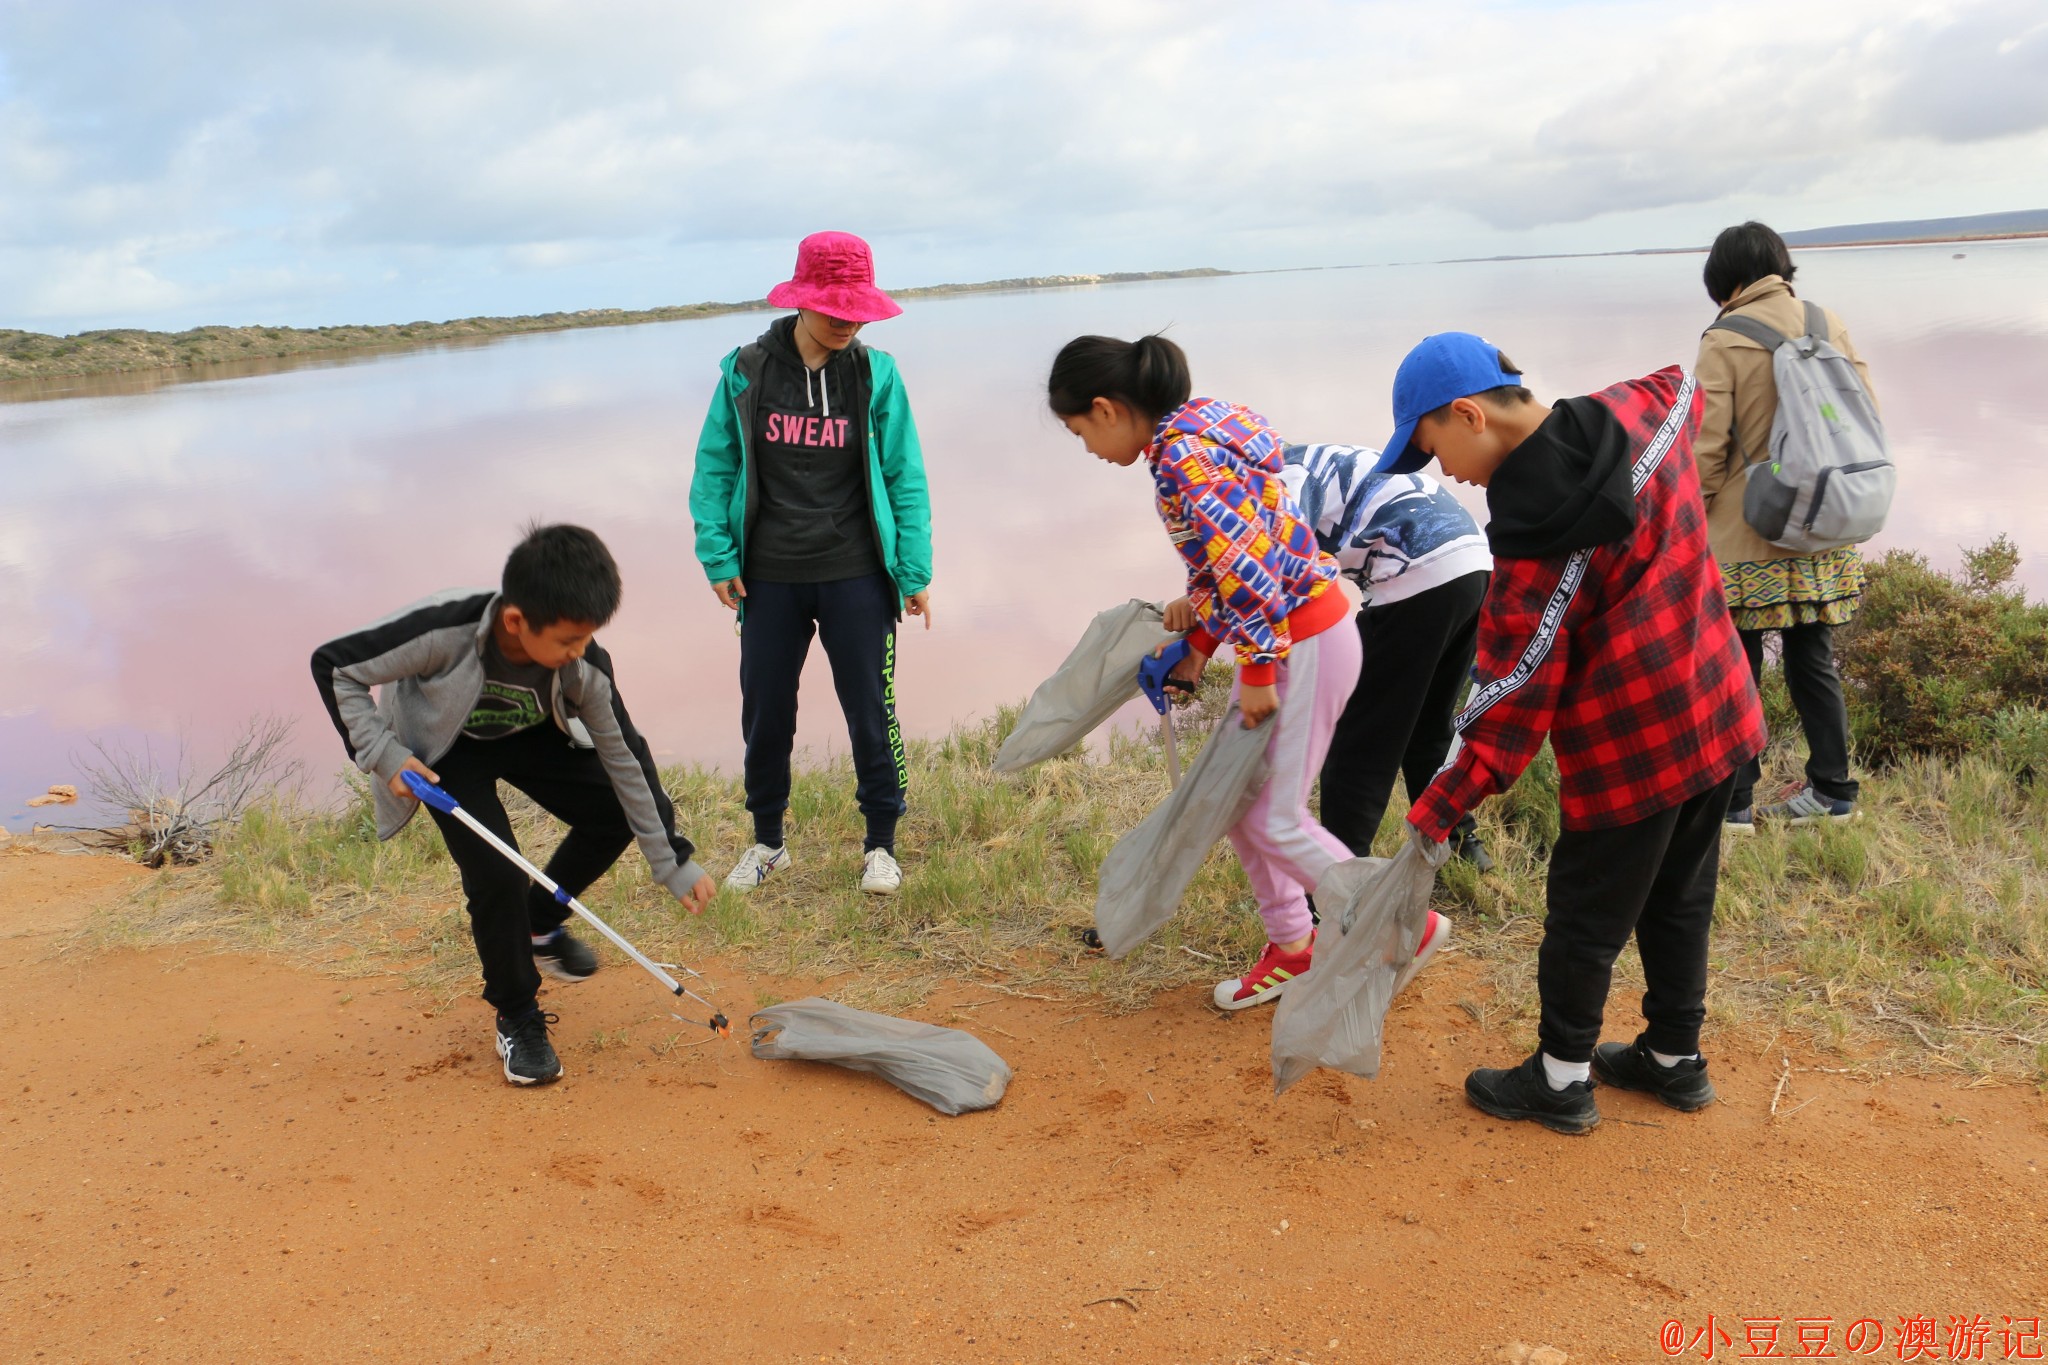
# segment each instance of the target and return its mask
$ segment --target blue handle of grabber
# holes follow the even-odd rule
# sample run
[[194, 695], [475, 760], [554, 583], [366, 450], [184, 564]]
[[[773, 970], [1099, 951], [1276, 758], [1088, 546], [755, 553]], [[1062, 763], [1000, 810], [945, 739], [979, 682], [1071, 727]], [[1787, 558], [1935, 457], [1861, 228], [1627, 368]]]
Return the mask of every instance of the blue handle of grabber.
[[451, 795], [416, 771], [408, 769], [401, 772], [402, 780], [417, 799], [433, 808], [452, 815], [458, 804]]
[[1138, 682], [1143, 693], [1158, 713], [1164, 716], [1168, 711], [1167, 679], [1173, 668], [1186, 658], [1190, 647], [1184, 638], [1170, 642], [1158, 656], [1148, 655], [1141, 660], [1138, 669]]

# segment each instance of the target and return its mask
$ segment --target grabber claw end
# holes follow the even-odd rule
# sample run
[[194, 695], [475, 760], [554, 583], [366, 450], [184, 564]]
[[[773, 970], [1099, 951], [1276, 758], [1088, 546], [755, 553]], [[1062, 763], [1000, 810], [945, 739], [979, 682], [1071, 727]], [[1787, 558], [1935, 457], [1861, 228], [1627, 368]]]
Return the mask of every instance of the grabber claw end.
[[709, 1027], [717, 1034], [722, 1037], [730, 1037], [730, 1026], [727, 1017], [722, 1013], [716, 1013], [709, 1022]]

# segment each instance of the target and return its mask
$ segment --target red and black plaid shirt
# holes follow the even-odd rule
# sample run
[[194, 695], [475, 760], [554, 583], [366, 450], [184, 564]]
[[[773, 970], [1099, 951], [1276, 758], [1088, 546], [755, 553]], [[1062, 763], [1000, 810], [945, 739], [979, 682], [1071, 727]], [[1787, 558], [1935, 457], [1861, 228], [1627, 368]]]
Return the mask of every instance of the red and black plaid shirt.
[[1638, 523], [1625, 538], [1561, 556], [1534, 559], [1498, 557], [1480, 621], [1474, 692], [1456, 723], [1463, 747], [1414, 804], [1408, 817], [1425, 835], [1440, 841], [1477, 802], [1512, 785], [1550, 736], [1560, 769], [1563, 822], [1569, 828], [1598, 829], [1635, 823], [1712, 787], [1761, 750], [1766, 734], [1762, 711], [1706, 540], [1705, 519], [1691, 448], [1703, 401], [1691, 377], [1672, 367], [1592, 396], [1614, 413], [1629, 437]]

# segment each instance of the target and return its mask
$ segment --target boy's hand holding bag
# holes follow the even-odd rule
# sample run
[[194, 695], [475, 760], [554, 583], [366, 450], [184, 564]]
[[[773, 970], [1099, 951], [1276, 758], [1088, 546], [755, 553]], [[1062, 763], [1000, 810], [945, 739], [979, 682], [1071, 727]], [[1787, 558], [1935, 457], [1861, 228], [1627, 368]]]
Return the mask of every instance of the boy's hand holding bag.
[[1321, 1066], [1369, 1078], [1376, 1077], [1380, 1064], [1384, 1017], [1408, 967], [1413, 961], [1429, 919], [1428, 903], [1436, 870], [1450, 857], [1449, 843], [1430, 840], [1411, 824], [1407, 842], [1392, 859], [1354, 858], [1334, 865], [1317, 886], [1317, 899], [1324, 916], [1311, 971], [1293, 983], [1277, 1005], [1270, 1051], [1277, 1095]]

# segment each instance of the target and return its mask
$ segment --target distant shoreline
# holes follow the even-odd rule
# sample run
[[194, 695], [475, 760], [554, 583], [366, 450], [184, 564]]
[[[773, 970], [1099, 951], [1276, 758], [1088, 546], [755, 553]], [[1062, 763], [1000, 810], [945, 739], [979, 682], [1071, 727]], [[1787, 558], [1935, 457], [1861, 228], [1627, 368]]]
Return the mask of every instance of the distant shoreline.
[[[138, 391], [183, 378], [232, 376], [288, 368], [291, 362], [481, 343], [507, 336], [597, 327], [627, 326], [769, 310], [765, 298], [738, 302], [711, 302], [637, 310], [596, 309], [507, 317], [475, 317], [439, 322], [309, 328], [208, 326], [173, 333], [135, 329], [103, 329], [64, 337], [0, 328], [0, 398], [53, 396], [38, 382], [108, 375], [134, 375]], [[893, 298], [912, 300], [989, 293], [1226, 276], [1239, 273], [1212, 268], [1186, 270], [1046, 276], [890, 289]]]
[[[1966, 233], [1849, 240], [1804, 242], [1787, 240], [1792, 251], [1829, 250], [1876, 247], [1962, 244], [2048, 238], [2048, 231], [2013, 231], [1971, 234]], [[1679, 247], [1643, 248], [1594, 252], [1570, 252], [1500, 255], [1480, 257], [1447, 258], [1429, 262], [1433, 264], [1461, 264], [1695, 254], [1705, 254], [1710, 248], [1705, 245]]]
[[[429, 348], [478, 346], [509, 336], [600, 327], [615, 327], [758, 312], [771, 308], [765, 299], [638, 309], [596, 309], [505, 317], [476, 317], [437, 322], [308, 328], [207, 326], [173, 333], [138, 329], [103, 329], [64, 337], [0, 328], [0, 402], [62, 398], [81, 394], [136, 393], [195, 380], [232, 378]], [[1959, 231], [1857, 237], [1857, 229], [1916, 228], [1917, 223], [1854, 225], [1787, 234], [1794, 251], [1907, 246], [1965, 245], [2048, 238], [2048, 228], [2034, 228], [2042, 214], [1982, 215], [1980, 232], [1960, 227], [1972, 219], [1952, 219]], [[1026, 277], [890, 289], [894, 298], [910, 300], [1132, 283], [1373, 267], [1337, 265], [1235, 270], [1213, 268]], [[1709, 248], [1702, 245], [1601, 251], [1514, 254], [1386, 263], [1390, 265], [1447, 265], [1702, 254]], [[2000, 218], [2014, 227], [1992, 227]]]

